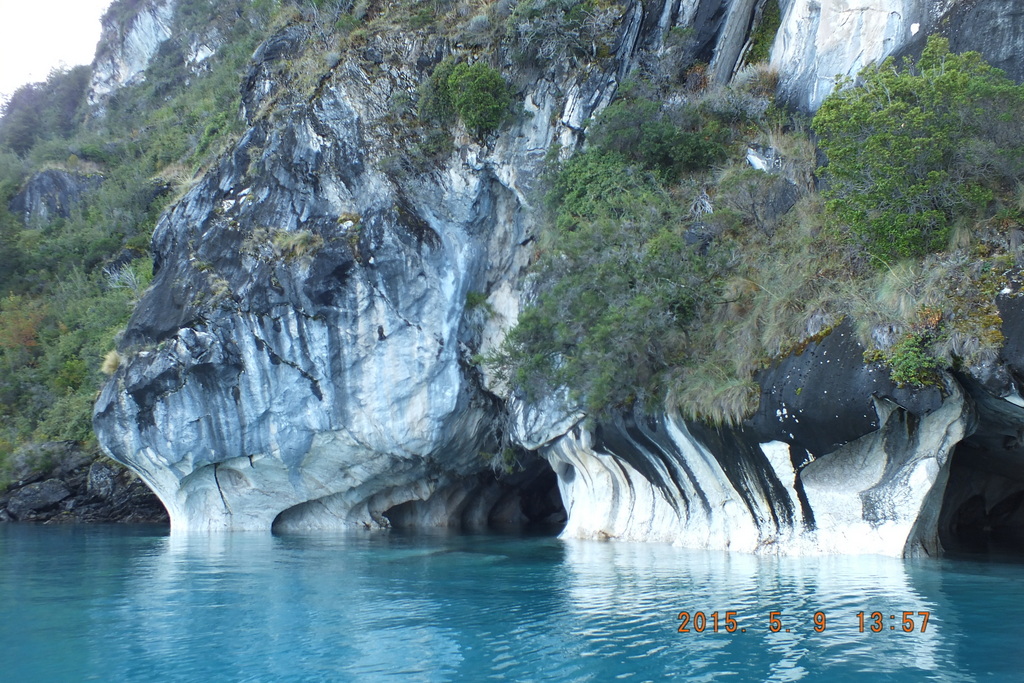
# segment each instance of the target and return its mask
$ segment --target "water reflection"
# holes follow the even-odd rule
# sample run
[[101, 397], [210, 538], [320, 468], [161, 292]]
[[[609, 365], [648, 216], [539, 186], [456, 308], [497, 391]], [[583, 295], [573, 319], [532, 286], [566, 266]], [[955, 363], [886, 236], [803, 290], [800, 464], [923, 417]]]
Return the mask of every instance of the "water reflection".
[[[1024, 616], [1024, 574], [1019, 566], [928, 561], [909, 562], [877, 557], [764, 558], [737, 554], [686, 551], [667, 546], [507, 537], [362, 533], [277, 537], [260, 534], [135, 535], [114, 530], [76, 532], [0, 528], [0, 638], [8, 663], [5, 680], [238, 681], [375, 680], [392, 675], [411, 680], [717, 680], [725, 674], [737, 681], [894, 680], [972, 681], [994, 676], [1012, 680], [1020, 670], [1014, 630]], [[679, 611], [719, 613], [719, 631], [677, 633]], [[901, 632], [903, 611], [931, 612], [926, 632]], [[882, 633], [860, 632], [858, 612], [884, 614]], [[743, 632], [725, 633], [724, 613], [733, 612]], [[769, 613], [780, 612], [781, 632], [769, 632]], [[815, 612], [826, 616], [825, 632], [813, 631]]]
[[[594, 648], [630, 648], [631, 641], [682, 622], [673, 622], [681, 611], [706, 614], [709, 624], [703, 633], [697, 633], [691, 620], [690, 633], [678, 634], [670, 645], [675, 666], [660, 672], [666, 676], [683, 672], [689, 680], [710, 680], [719, 675], [738, 674], [753, 680], [798, 681], [815, 671], [834, 669], [833, 679], [896, 671], [929, 672], [933, 680], [955, 681], [971, 679], [959, 673], [950, 655], [954, 648], [939, 605], [917, 591], [903, 561], [882, 557], [851, 557], [769, 558], [738, 554], [690, 551], [648, 545], [567, 543], [566, 566], [572, 581], [566, 610], [575, 610], [590, 627], [581, 641]], [[917, 627], [914, 633], [902, 632], [902, 612], [911, 610]], [[735, 611], [739, 630], [725, 633], [725, 612]], [[883, 613], [883, 632], [872, 633], [870, 612]], [[769, 616], [777, 611], [781, 632], [770, 632]], [[920, 611], [931, 612], [927, 630], [920, 632]], [[816, 612], [824, 614], [824, 631], [814, 631]], [[713, 633], [711, 613], [720, 615], [719, 633]], [[865, 612], [865, 631], [861, 633], [858, 612]]]
[[[348, 677], [368, 677], [385, 673], [428, 674], [437, 681], [452, 673], [461, 660], [456, 637], [437, 624], [438, 604], [410, 587], [419, 573], [414, 565], [399, 572], [379, 571], [373, 557], [381, 551], [364, 537], [340, 535], [308, 539], [282, 539], [259, 534], [171, 535], [162, 554], [140, 560], [131, 594], [145, 596], [136, 604], [126, 604], [124, 618], [132, 618], [140, 639], [149, 642], [145, 660], [173, 662], [173, 670], [159, 671], [161, 678], [170, 675], [189, 681], [212, 667], [234, 681], [260, 671], [261, 680], [337, 680]], [[110, 672], [118, 678], [133, 678], [137, 670]], [[139, 659], [137, 651], [123, 659]], [[417, 562], [415, 554], [406, 559]]]

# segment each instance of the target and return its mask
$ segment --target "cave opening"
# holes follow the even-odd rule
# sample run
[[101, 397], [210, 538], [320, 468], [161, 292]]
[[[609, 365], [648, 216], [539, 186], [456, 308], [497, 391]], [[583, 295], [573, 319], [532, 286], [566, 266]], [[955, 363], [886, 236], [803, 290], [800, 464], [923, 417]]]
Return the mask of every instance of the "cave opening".
[[545, 460], [532, 455], [522, 468], [515, 472], [483, 472], [440, 489], [425, 501], [406, 501], [383, 512], [394, 530], [416, 529], [440, 525], [451, 530], [467, 532], [489, 532], [534, 535], [558, 535], [567, 522], [567, 513], [561, 497], [556, 474]]
[[947, 556], [985, 556], [1024, 561], [1024, 452], [1017, 438], [1000, 438], [998, 443], [993, 443], [993, 434], [976, 433], [956, 447], [953, 453], [949, 476], [939, 517], [938, 535]]

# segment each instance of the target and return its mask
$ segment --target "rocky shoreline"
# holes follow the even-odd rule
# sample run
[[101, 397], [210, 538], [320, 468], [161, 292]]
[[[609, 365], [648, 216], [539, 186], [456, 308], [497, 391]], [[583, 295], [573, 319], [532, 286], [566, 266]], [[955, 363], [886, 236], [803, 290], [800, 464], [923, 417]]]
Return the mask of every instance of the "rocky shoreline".
[[10, 482], [0, 496], [0, 522], [30, 522], [52, 524], [92, 523], [169, 523], [168, 515], [159, 500], [133, 472], [95, 452], [84, 450], [75, 441], [38, 443], [22, 449], [13, 455]]

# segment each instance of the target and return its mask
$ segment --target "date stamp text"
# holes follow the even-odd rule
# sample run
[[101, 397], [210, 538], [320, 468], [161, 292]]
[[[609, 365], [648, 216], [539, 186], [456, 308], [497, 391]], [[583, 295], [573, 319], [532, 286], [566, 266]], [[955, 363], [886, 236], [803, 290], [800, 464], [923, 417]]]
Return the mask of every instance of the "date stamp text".
[[830, 619], [824, 611], [816, 611], [808, 619], [787, 615], [780, 611], [769, 611], [767, 618], [741, 614], [737, 611], [681, 611], [678, 615], [678, 633], [745, 633], [749, 631], [766, 631], [772, 633], [789, 633], [794, 631], [823, 633], [829, 628], [857, 628], [859, 632], [880, 633], [886, 631], [908, 633], [925, 633], [931, 615], [930, 611], [870, 612], [864, 611]]

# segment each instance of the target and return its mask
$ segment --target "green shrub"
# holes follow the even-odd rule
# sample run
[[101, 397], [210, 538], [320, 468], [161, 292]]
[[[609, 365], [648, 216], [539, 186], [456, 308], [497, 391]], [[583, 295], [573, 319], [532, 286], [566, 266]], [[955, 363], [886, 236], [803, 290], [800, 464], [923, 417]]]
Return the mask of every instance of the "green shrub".
[[0, 143], [22, 157], [26, 156], [36, 143], [52, 138], [63, 138], [72, 134], [82, 119], [82, 107], [89, 82], [90, 71], [88, 66], [80, 66], [67, 70], [54, 69], [50, 74], [46, 82], [23, 85], [14, 92], [0, 110]]
[[624, 99], [613, 103], [597, 116], [588, 135], [588, 141], [595, 148], [620, 154], [645, 169], [657, 172], [667, 181], [672, 182], [678, 179], [682, 173], [705, 169], [725, 157], [728, 132], [714, 121], [702, 121], [695, 112], [681, 112], [679, 117], [688, 120], [686, 129], [673, 121], [659, 103], [642, 99]]
[[498, 128], [511, 111], [512, 97], [509, 86], [500, 73], [483, 62], [467, 63], [456, 63], [450, 56], [438, 64], [427, 81], [421, 86], [418, 110], [420, 118], [427, 122], [443, 127], [450, 125], [458, 116], [470, 131], [479, 137], [489, 134]]
[[362, 24], [362, 18], [350, 13], [342, 13], [335, 22], [335, 30], [342, 35], [348, 35]]
[[36, 430], [35, 437], [40, 440], [73, 440], [81, 443], [94, 444], [95, 438], [92, 428], [92, 409], [95, 397], [94, 391], [86, 392], [69, 393], [57, 398], [44, 414]]
[[891, 378], [900, 387], [908, 385], [919, 387], [938, 384], [938, 377], [937, 372], [941, 365], [940, 361], [929, 353], [927, 346], [927, 336], [919, 332], [912, 332], [903, 336], [889, 351], [885, 356], [885, 363], [890, 368]]
[[680, 207], [652, 174], [630, 164], [623, 155], [591, 151], [574, 156], [557, 174], [548, 200], [555, 214], [550, 249], [543, 257], [539, 269], [540, 294], [536, 305], [524, 311], [500, 353], [487, 361], [529, 394], [538, 396], [558, 387], [569, 387], [574, 398], [593, 416], [636, 401], [647, 403], [664, 398], [666, 371], [684, 360], [687, 328], [713, 287], [707, 264], [687, 242]]
[[447, 79], [449, 94], [453, 107], [468, 129], [480, 137], [496, 130], [510, 112], [512, 102], [512, 98], [508, 84], [498, 71], [481, 62], [476, 62], [472, 64], [460, 63], [453, 68]]
[[884, 260], [896, 257], [917, 256], [944, 248], [953, 218], [981, 210], [992, 196], [988, 182], [1013, 179], [1020, 172], [1020, 151], [1024, 138], [1019, 112], [1024, 108], [1024, 90], [985, 62], [978, 53], [950, 54], [946, 38], [930, 37], [919, 61], [898, 65], [891, 59], [861, 71], [856, 88], [847, 82], [824, 102], [812, 123], [829, 162], [823, 172], [830, 186], [825, 193], [829, 209], [872, 254]]
[[[558, 234], [567, 233], [573, 230], [582, 222], [599, 215], [615, 219], [631, 210], [634, 205], [634, 197], [658, 190], [657, 183], [637, 169], [630, 166], [627, 159], [618, 154], [594, 150], [578, 154], [567, 162], [556, 174], [546, 200], [555, 212], [555, 227]], [[637, 190], [637, 195], [632, 195], [631, 190]]]
[[449, 82], [449, 78], [457, 65], [452, 57], [447, 57], [435, 66], [430, 76], [420, 87], [418, 106], [418, 114], [421, 119], [444, 126], [453, 123], [457, 114], [452, 100]]
[[466, 309], [468, 310], [481, 309], [488, 313], [492, 313], [490, 305], [488, 302], [488, 296], [486, 292], [470, 291], [466, 293]]
[[67, 393], [73, 393], [83, 386], [87, 378], [88, 370], [86, 363], [79, 358], [72, 358], [65, 361], [61, 367], [54, 380], [54, 385], [57, 390]]

